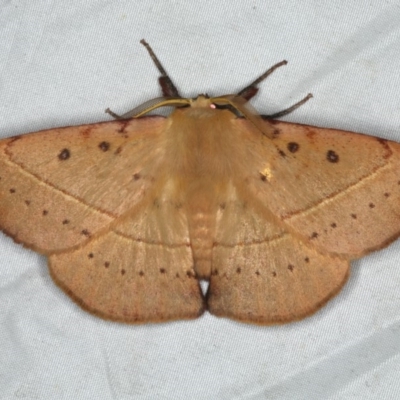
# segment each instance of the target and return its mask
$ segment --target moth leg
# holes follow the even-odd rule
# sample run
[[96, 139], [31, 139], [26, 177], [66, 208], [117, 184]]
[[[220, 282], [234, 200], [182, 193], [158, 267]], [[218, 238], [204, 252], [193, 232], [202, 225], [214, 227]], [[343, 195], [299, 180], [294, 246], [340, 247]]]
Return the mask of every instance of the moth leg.
[[[139, 42], [144, 45], [157, 68], [161, 74], [158, 80], [162, 90], [163, 96], [167, 98], [182, 98], [178, 90], [166, 72], [161, 63], [157, 57], [149, 44], [143, 39]], [[132, 117], [132, 112], [127, 113], [121, 116], [115, 113], [108, 108], [104, 111], [113, 117], [113, 118], [118, 120], [130, 118]]]
[[265, 79], [273, 72], [278, 68], [282, 66], [287, 64], [287, 60], [284, 60], [274, 65], [254, 81], [236, 94], [240, 96], [247, 100], [247, 101], [254, 97], [258, 91], [257, 85]]
[[119, 120], [123, 119], [122, 116], [119, 115], [115, 113], [108, 108], [105, 110], [105, 114], [106, 113], [110, 115], [115, 119]]
[[162, 90], [163, 96], [168, 98], [171, 97], [177, 98], [181, 98], [178, 90], [168, 75], [152, 49], [148, 43], [143, 39], [140, 42], [147, 50], [154, 63], [161, 74], [158, 80]]
[[273, 114], [267, 115], [261, 115], [262, 118], [266, 119], [270, 119], [279, 118], [288, 114], [292, 112], [308, 101], [308, 100], [314, 96], [310, 92], [308, 95], [303, 98], [303, 99], [291, 106], [279, 112]]

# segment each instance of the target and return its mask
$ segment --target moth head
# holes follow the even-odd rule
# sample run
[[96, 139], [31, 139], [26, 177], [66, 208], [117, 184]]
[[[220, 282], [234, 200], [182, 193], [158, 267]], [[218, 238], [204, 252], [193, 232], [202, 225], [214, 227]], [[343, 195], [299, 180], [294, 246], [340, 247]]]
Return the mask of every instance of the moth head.
[[[206, 94], [201, 94], [194, 98], [183, 98], [179, 97], [175, 98], [167, 97], [160, 97], [152, 99], [148, 101], [120, 116], [121, 119], [138, 118], [156, 109], [163, 107], [170, 107], [181, 108], [186, 107], [220, 109], [233, 109], [235, 114], [239, 113], [243, 116], [247, 115], [248, 111], [243, 112], [246, 101], [245, 99], [238, 95], [226, 95], [215, 97], [210, 97]], [[253, 113], [257, 114], [257, 112], [252, 108]], [[245, 108], [250, 108], [247, 104]]]
[[[274, 130], [271, 125], [262, 118], [255, 109], [248, 104], [248, 101], [258, 93], [258, 84], [268, 77], [275, 69], [287, 64], [286, 59], [280, 62], [271, 67], [249, 85], [248, 85], [236, 94], [230, 94], [217, 97], [210, 97], [206, 94], [202, 94], [194, 98], [182, 98], [178, 90], [168, 75], [149, 44], [143, 38], [140, 42], [144, 45], [155, 65], [160, 73], [159, 82], [164, 97], [155, 98], [120, 116], [108, 109], [105, 111], [117, 119], [123, 119], [138, 118], [160, 107], [191, 108], [220, 111], [225, 110], [231, 111], [236, 117], [243, 117], [253, 124], [262, 134], [270, 139], [274, 138]], [[277, 113], [268, 116], [264, 116], [265, 119], [274, 118], [288, 114], [312, 97], [310, 93], [304, 99], [290, 107]]]

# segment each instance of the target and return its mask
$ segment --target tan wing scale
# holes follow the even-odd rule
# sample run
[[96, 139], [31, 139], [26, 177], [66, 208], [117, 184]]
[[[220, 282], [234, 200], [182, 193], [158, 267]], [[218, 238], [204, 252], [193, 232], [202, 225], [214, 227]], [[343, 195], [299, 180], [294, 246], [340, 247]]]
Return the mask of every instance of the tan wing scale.
[[207, 298], [209, 311], [214, 314], [247, 322], [262, 324], [282, 323], [300, 319], [316, 311], [339, 291], [347, 279], [350, 267], [348, 261], [339, 258], [320, 254], [314, 249], [308, 247], [277, 225], [265, 215], [255, 212], [253, 205], [245, 206], [243, 202], [231, 196], [231, 199], [219, 213], [217, 232], [217, 239], [213, 252], [213, 266]]
[[79, 245], [90, 238], [97, 232], [107, 227], [110, 223], [141, 202], [154, 184], [154, 171], [160, 168], [163, 159], [160, 148], [161, 134], [165, 122], [165, 118], [146, 118], [136, 121], [113, 122], [48, 130], [0, 141], [0, 227], [17, 241], [46, 254]]
[[400, 235], [400, 144], [365, 135], [348, 132], [280, 122], [275, 122], [274, 127], [278, 133], [275, 139], [260, 142], [258, 169], [254, 174], [249, 185], [250, 191], [277, 217], [285, 224], [290, 231], [307, 243], [325, 252], [342, 255], [350, 259], [359, 257], [368, 252], [385, 246]]
[[196, 318], [204, 311], [204, 299], [193, 269], [193, 256], [190, 246], [186, 215], [176, 203], [165, 197], [169, 191], [163, 190], [164, 197], [155, 199], [138, 213], [125, 219], [113, 230], [91, 241], [77, 250], [51, 255], [49, 261], [51, 274], [56, 283], [80, 305], [91, 312], [104, 318], [131, 323]]

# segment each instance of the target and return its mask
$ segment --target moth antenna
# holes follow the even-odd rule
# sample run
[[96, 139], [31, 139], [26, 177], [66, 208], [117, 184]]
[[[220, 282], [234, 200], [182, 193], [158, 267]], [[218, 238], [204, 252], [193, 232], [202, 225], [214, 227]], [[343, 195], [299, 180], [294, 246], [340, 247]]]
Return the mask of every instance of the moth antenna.
[[145, 46], [150, 56], [157, 68], [161, 74], [158, 80], [162, 90], [163, 96], [169, 98], [167, 97], [181, 98], [180, 94], [179, 94], [178, 90], [166, 72], [161, 63], [157, 57], [149, 44], [143, 39], [139, 42]]
[[314, 96], [310, 92], [308, 95], [303, 98], [303, 99], [291, 106], [279, 112], [273, 114], [267, 115], [261, 115], [262, 118], [266, 119], [270, 119], [279, 118], [292, 112], [308, 101], [308, 100]]
[[254, 81], [239, 92], [238, 91], [238, 95], [246, 99], [247, 101], [251, 99], [258, 91], [257, 85], [264, 80], [273, 72], [278, 68], [282, 66], [287, 64], [287, 62], [288, 61], [284, 60], [274, 65]]
[[[258, 89], [257, 85], [269, 76], [273, 72], [278, 68], [282, 66], [287, 64], [287, 60], [284, 60], [274, 65], [254, 81], [239, 92], [238, 91], [238, 95], [248, 101], [255, 96], [259, 89]], [[279, 112], [269, 115], [261, 115], [265, 119], [269, 119], [278, 118], [286, 115], [292, 112], [314, 96], [310, 93], [298, 102], [291, 106]]]

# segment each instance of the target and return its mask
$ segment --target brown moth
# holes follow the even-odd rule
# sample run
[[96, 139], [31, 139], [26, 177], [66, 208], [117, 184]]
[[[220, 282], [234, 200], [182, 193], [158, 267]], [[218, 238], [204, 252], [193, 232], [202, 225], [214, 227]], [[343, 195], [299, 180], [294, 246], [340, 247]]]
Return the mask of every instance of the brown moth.
[[[258, 90], [256, 85], [286, 61], [279, 63], [237, 94], [210, 98], [202, 94], [193, 100], [182, 98], [147, 43], [142, 40], [161, 74], [159, 79], [164, 95], [120, 117], [108, 110], [116, 121], [53, 129], [0, 140], [0, 228], [17, 242], [48, 256], [51, 275], [55, 282], [83, 308], [103, 318], [130, 323], [196, 318], [206, 310], [215, 315], [258, 324], [284, 323], [300, 319], [315, 312], [341, 289], [349, 276], [350, 261], [387, 245], [400, 235], [400, 144], [356, 133], [276, 121], [271, 119], [288, 113], [306, 101], [310, 95], [292, 107], [272, 116], [259, 117], [246, 103]], [[170, 117], [141, 116], [159, 106], [176, 106]], [[202, 278], [209, 281], [208, 292], [203, 295], [199, 282]]]

